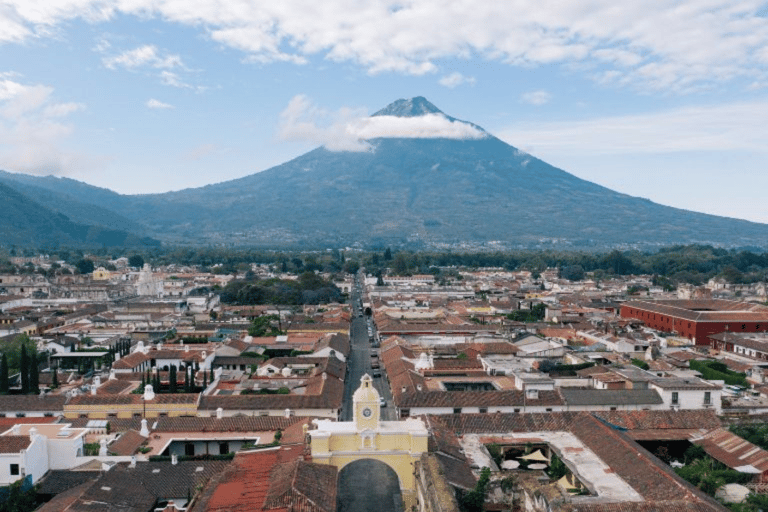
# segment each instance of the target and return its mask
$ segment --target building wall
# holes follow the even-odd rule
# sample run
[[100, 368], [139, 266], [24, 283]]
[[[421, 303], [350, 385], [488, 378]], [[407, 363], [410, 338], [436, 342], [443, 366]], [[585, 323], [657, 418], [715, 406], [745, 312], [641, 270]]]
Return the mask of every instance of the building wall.
[[[16, 481], [22, 478], [22, 469], [24, 466], [23, 460], [21, 455], [17, 453], [11, 454], [0, 454], [0, 485], [7, 485]], [[19, 464], [19, 475], [11, 475], [10, 470], [11, 464]]]
[[180, 439], [172, 441], [167, 448], [167, 453], [164, 452], [164, 455], [173, 455], [182, 456], [186, 455], [186, 444], [191, 443], [194, 447], [194, 455], [216, 455], [220, 454], [220, 443], [228, 443], [228, 453], [232, 453], [237, 451], [247, 442], [259, 443], [259, 437], [255, 437], [248, 439], [230, 439], [224, 438], [216, 440], [186, 440]]
[[[656, 389], [664, 402], [663, 409], [693, 409], [698, 410], [708, 408], [712, 408], [719, 414], [721, 411], [721, 390], [717, 389], [701, 390], [685, 390], [663, 389], [651, 383], [651, 388]], [[709, 407], [704, 406], [704, 394], [709, 390], [711, 399]], [[672, 404], [672, 392], [678, 392], [678, 404]]]
[[69, 469], [78, 465], [77, 458], [83, 456], [83, 435], [70, 439], [62, 439], [52, 438], [48, 439], [47, 446], [48, 457], [50, 469]]
[[47, 440], [44, 436], [37, 434], [28, 448], [23, 454], [24, 464], [24, 471], [26, 475], [31, 475], [33, 484], [40, 480], [49, 469], [49, 463], [47, 445]]
[[692, 341], [697, 345], [709, 345], [708, 335], [729, 331], [735, 333], [746, 332], [765, 332], [768, 328], [768, 322], [743, 322], [736, 320], [725, 322], [694, 321], [660, 313], [650, 312], [637, 307], [621, 306], [621, 318], [633, 318], [641, 320], [650, 328], [665, 332], [676, 332], [679, 336], [684, 337]]

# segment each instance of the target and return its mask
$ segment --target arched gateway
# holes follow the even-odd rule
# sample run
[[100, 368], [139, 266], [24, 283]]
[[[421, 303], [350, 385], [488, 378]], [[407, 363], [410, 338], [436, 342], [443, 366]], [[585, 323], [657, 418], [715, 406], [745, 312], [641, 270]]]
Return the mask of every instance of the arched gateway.
[[[415, 487], [414, 464], [428, 448], [428, 433], [423, 421], [411, 418], [401, 421], [380, 421], [380, 413], [379, 394], [373, 386], [371, 377], [366, 374], [361, 379], [361, 385], [355, 392], [353, 396], [354, 418], [353, 422], [335, 422], [328, 420], [315, 420], [317, 429], [309, 431], [311, 438], [311, 450], [313, 462], [335, 465], [342, 472], [344, 467], [353, 462], [365, 459], [370, 459], [382, 462], [391, 468], [397, 475], [406, 510], [416, 502]], [[371, 480], [370, 485], [375, 486], [376, 482]]]

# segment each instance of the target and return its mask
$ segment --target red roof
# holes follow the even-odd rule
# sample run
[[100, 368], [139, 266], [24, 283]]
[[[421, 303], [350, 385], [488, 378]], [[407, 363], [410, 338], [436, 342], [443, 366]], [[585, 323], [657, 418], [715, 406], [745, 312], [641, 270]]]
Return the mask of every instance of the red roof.
[[236, 455], [231, 466], [225, 473], [221, 481], [212, 494], [206, 508], [206, 512], [243, 512], [253, 510], [261, 510], [268, 494], [270, 485], [270, 476], [280, 457], [280, 449], [273, 449]]

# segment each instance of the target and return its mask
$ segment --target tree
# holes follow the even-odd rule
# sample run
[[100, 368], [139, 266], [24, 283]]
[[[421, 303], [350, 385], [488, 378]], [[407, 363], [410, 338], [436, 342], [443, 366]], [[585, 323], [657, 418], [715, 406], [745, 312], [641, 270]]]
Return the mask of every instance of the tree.
[[392, 253], [390, 248], [388, 247], [387, 247], [384, 253], [384, 259], [385, 261], [389, 261], [392, 260]]
[[9, 390], [9, 377], [8, 360], [4, 352], [0, 361], [0, 393], [7, 394]]
[[177, 370], [175, 365], [171, 365], [169, 375], [169, 393], [177, 393]]
[[92, 260], [86, 259], [81, 259], [74, 265], [80, 274], [91, 274], [94, 270], [94, 264]]
[[30, 390], [29, 373], [29, 359], [25, 345], [21, 345], [20, 362], [21, 386], [21, 394], [28, 394]]
[[39, 385], [39, 372], [37, 354], [35, 351], [33, 351], [30, 358], [29, 375], [29, 380], [30, 392], [37, 394], [40, 392]]
[[128, 258], [128, 263], [130, 267], [138, 268], [142, 268], [144, 266], [145, 262], [144, 258], [140, 255], [133, 255]]
[[54, 389], [59, 387], [58, 376], [58, 371], [55, 367], [52, 371], [53, 371], [52, 380], [52, 388], [54, 388]]
[[482, 512], [487, 492], [487, 487], [490, 480], [490, 470], [487, 466], [481, 470], [481, 474], [475, 488], [467, 493], [461, 496], [459, 500], [460, 509], [466, 512]]

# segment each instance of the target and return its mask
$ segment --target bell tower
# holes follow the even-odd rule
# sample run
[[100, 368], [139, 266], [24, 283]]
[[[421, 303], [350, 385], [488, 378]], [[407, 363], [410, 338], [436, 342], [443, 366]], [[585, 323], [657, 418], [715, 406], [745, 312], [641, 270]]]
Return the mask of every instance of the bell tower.
[[380, 418], [380, 396], [378, 392], [372, 384], [372, 378], [366, 373], [361, 379], [361, 386], [357, 389], [353, 395], [353, 403], [354, 419], [356, 430], [360, 431], [367, 430], [377, 430]]

